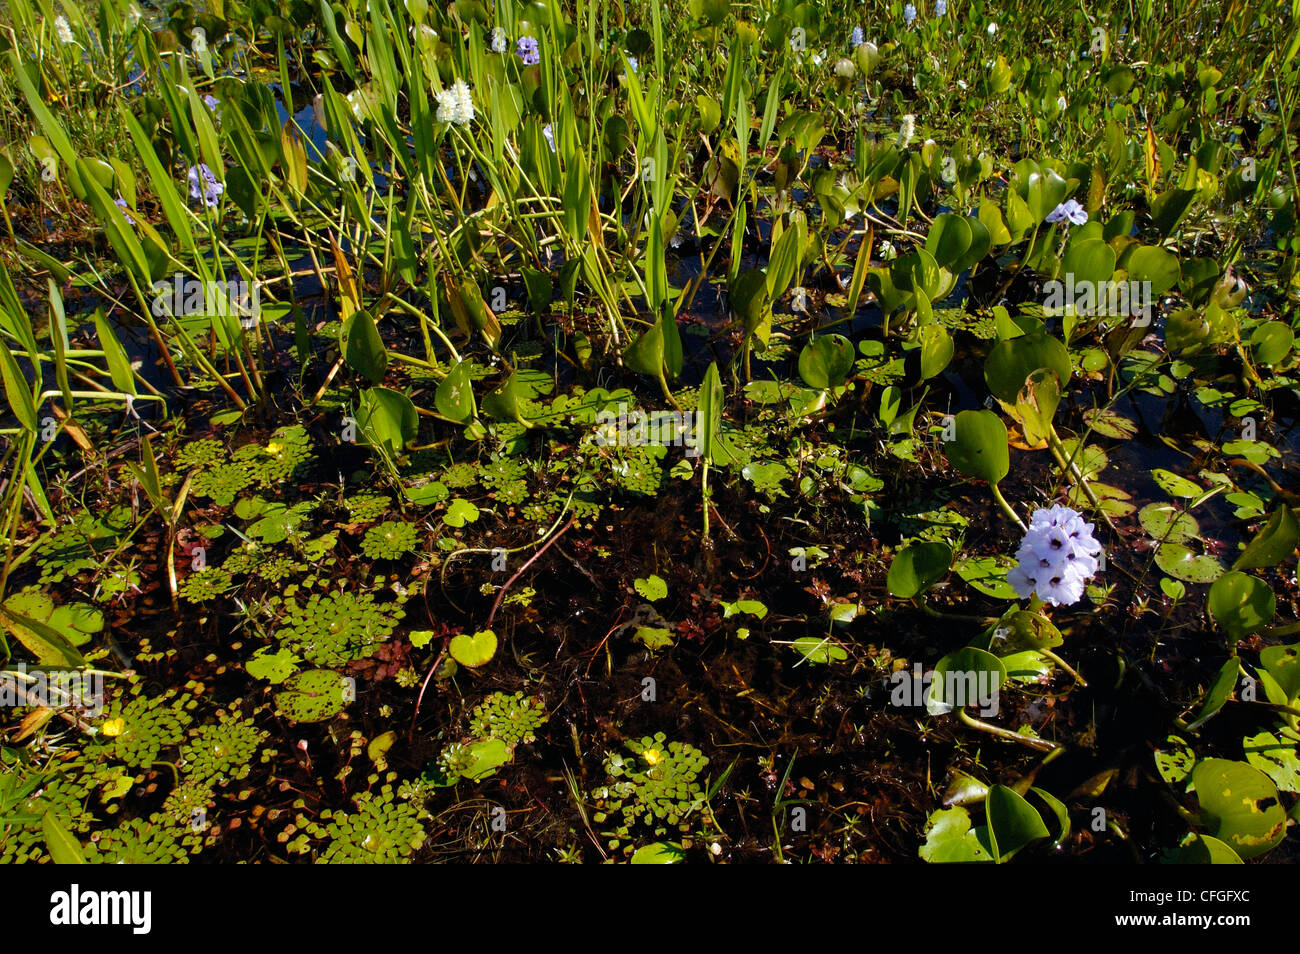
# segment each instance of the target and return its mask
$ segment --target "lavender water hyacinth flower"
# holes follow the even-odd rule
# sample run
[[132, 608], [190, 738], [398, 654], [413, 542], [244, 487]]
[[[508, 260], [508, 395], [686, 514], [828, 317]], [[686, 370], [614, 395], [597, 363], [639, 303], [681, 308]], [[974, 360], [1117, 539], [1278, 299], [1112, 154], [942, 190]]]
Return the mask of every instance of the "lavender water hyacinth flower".
[[935, 9], [935, 15], [941, 17], [947, 14], [947, 4], [946, 0], [936, 0]]
[[224, 191], [224, 185], [218, 181], [211, 169], [204, 162], [189, 168], [187, 177], [190, 191], [190, 199], [201, 199], [206, 207], [216, 207], [219, 203], [219, 197]]
[[1035, 510], [1030, 526], [1017, 552], [1018, 565], [1008, 572], [1007, 580], [1021, 599], [1032, 595], [1053, 606], [1072, 605], [1082, 598], [1086, 582], [1100, 569], [1099, 557], [1103, 549], [1093, 536], [1094, 525], [1085, 522], [1081, 514], [1068, 507], [1055, 505], [1049, 510], [1041, 509]]
[[1055, 223], [1066, 221], [1074, 225], [1082, 225], [1088, 222], [1088, 214], [1079, 202], [1073, 199], [1068, 199], [1060, 204], [1046, 216], [1046, 222]]
[[904, 8], [903, 13], [906, 24], [909, 26], [913, 23], [917, 16], [917, 9], [912, 3], [908, 3]]
[[540, 64], [540, 56], [538, 42], [534, 37], [522, 37], [518, 42], [516, 51], [523, 65], [530, 66]]
[[113, 201], [120, 208], [127, 223], [133, 227], [137, 224], [130, 212], [129, 206], [123, 197], [119, 196]]

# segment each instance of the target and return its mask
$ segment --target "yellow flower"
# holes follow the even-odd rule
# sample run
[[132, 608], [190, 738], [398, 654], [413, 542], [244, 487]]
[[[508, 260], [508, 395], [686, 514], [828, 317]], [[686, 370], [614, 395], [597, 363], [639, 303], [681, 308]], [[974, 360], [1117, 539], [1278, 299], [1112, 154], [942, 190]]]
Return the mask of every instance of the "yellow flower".
[[107, 737], [116, 737], [122, 734], [125, 730], [125, 721], [121, 718], [109, 719], [104, 723], [101, 730], [103, 735]]
[[663, 759], [663, 755], [657, 748], [652, 748], [647, 750], [642, 754], [646, 761], [650, 766], [654, 766], [660, 763]]
[[273, 441], [268, 444], [265, 449], [267, 454], [275, 456], [280, 454], [284, 448], [282, 444]]

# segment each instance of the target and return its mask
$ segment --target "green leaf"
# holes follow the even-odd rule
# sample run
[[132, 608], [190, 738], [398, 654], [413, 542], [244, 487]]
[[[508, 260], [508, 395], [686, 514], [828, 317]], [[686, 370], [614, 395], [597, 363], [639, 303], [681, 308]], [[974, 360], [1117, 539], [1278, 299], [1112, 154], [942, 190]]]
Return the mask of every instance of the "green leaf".
[[448, 649], [451, 656], [460, 664], [470, 668], [476, 668], [484, 665], [490, 661], [496, 653], [498, 642], [496, 635], [492, 630], [484, 630], [471, 634], [458, 634], [451, 639]]
[[1200, 528], [1195, 518], [1171, 504], [1163, 503], [1153, 503], [1145, 506], [1139, 511], [1139, 521], [1145, 531], [1157, 542], [1183, 543], [1200, 538]]
[[1196, 762], [1196, 754], [1190, 745], [1178, 736], [1171, 735], [1166, 738], [1165, 746], [1155, 751], [1154, 758], [1158, 773], [1165, 782], [1171, 785], [1177, 785], [1184, 782], [1189, 777]]
[[95, 311], [94, 318], [97, 335], [113, 385], [119, 392], [136, 395], [135, 377], [129, 357], [115, 334], [111, 325], [106, 318], [101, 307]]
[[1240, 666], [1237, 658], [1231, 658], [1224, 663], [1206, 696], [1204, 702], [1196, 720], [1188, 725], [1188, 731], [1194, 731], [1219, 712], [1232, 694], [1237, 682]]
[[477, 520], [479, 515], [479, 509], [471, 502], [462, 498], [457, 498], [452, 500], [447, 512], [443, 515], [442, 520], [446, 525], [454, 527], [462, 527], [468, 522], [473, 522]]
[[1190, 834], [1185, 842], [1168, 859], [1170, 863], [1185, 865], [1226, 864], [1245, 864], [1230, 846], [1216, 838], [1207, 835]]
[[962, 473], [995, 485], [1008, 475], [1010, 466], [1006, 427], [997, 415], [988, 410], [963, 410], [954, 419], [955, 435], [953, 440], [946, 442], [945, 451], [950, 462]]
[[350, 367], [362, 374], [373, 384], [382, 383], [388, 364], [387, 352], [374, 320], [366, 310], [358, 310], [343, 324], [344, 348], [345, 360]]
[[1300, 523], [1295, 514], [1287, 505], [1280, 503], [1264, 527], [1246, 547], [1233, 564], [1233, 570], [1256, 569], [1280, 565], [1290, 559], [1295, 553], [1297, 542], [1300, 538]]
[[1213, 758], [1200, 761], [1193, 771], [1192, 776], [1202, 815], [1207, 821], [1213, 835], [1228, 844], [1244, 861], [1263, 854], [1278, 844], [1285, 835], [1286, 815], [1280, 803], [1276, 786], [1265, 774], [1245, 763]]
[[465, 423], [473, 419], [477, 412], [470, 373], [470, 363], [463, 360], [457, 363], [439, 384], [435, 393], [435, 406], [440, 414], [457, 423]]
[[499, 420], [516, 422], [528, 428], [535, 425], [523, 417], [524, 395], [520, 380], [520, 372], [514, 371], [503, 382], [485, 396], [482, 403], [484, 413]]
[[927, 819], [925, 844], [919, 849], [921, 859], [929, 863], [964, 863], [993, 861], [987, 830], [983, 828], [972, 830], [968, 811], [961, 806], [934, 812]]
[[1257, 327], [1251, 336], [1250, 343], [1255, 361], [1259, 364], [1271, 366], [1283, 363], [1290, 354], [1294, 345], [1294, 334], [1289, 325], [1280, 321], [1269, 321]]
[[1030, 373], [1040, 368], [1054, 370], [1063, 390], [1071, 376], [1071, 364], [1069, 354], [1064, 344], [1041, 328], [1001, 342], [994, 346], [985, 362], [984, 370], [986, 382], [994, 395], [1008, 404], [1014, 404]]
[[1262, 628], [1270, 621], [1276, 611], [1276, 601], [1270, 586], [1262, 580], [1239, 571], [1231, 571], [1219, 577], [1210, 588], [1207, 603], [1210, 614], [1229, 636], [1229, 646], [1235, 645], [1241, 638]]
[[1178, 256], [1168, 250], [1155, 246], [1142, 246], [1133, 250], [1127, 258], [1126, 265], [1130, 280], [1150, 282], [1152, 298], [1162, 295], [1177, 284], [1181, 278], [1181, 268]]
[[1224, 573], [1224, 567], [1212, 556], [1197, 554], [1184, 545], [1175, 543], [1164, 543], [1156, 549], [1155, 559], [1158, 566], [1166, 573], [1185, 582], [1198, 583], [1211, 583]]
[[47, 810], [42, 816], [42, 825], [46, 846], [50, 856], [55, 864], [87, 864], [82, 846], [63, 825], [53, 811]]
[[630, 864], [681, 864], [685, 859], [685, 852], [681, 846], [673, 843], [663, 842], [658, 842], [641, 847], [635, 851], [630, 860]]
[[968, 219], [964, 216], [953, 213], [944, 213], [935, 217], [929, 231], [924, 248], [930, 253], [938, 267], [948, 269], [955, 263], [961, 261], [971, 247], [973, 240], [973, 231]]
[[825, 334], [807, 343], [801, 351], [798, 362], [798, 370], [805, 383], [814, 388], [823, 389], [842, 386], [854, 362], [855, 350], [851, 341], [839, 334]]
[[84, 665], [83, 657], [64, 636], [47, 624], [10, 610], [7, 606], [0, 606], [0, 624], [34, 655], [40, 665], [62, 666], [76, 668]]
[[1010, 788], [1002, 785], [992, 785], [985, 805], [987, 820], [999, 852], [999, 863], [1009, 860], [1012, 856], [1031, 843], [1051, 836], [1038, 812], [1020, 795]]
[[994, 699], [1008, 675], [1003, 662], [992, 654], [973, 647], [963, 647], [945, 656], [936, 663], [926, 702], [926, 709], [932, 715], [942, 715], [955, 709], [978, 705]]
[[944, 371], [950, 363], [954, 353], [954, 344], [951, 334], [942, 324], [932, 323], [921, 327], [919, 334], [921, 347], [920, 352], [920, 373], [923, 380], [934, 377]]
[[657, 575], [653, 574], [648, 577], [634, 580], [634, 589], [645, 599], [652, 602], [664, 598], [668, 592], [667, 583]]
[[385, 387], [372, 387], [363, 392], [356, 414], [357, 425], [362, 435], [370, 445], [384, 448], [390, 453], [398, 453], [414, 440], [418, 432], [418, 417], [413, 403], [405, 394]]
[[1243, 748], [1247, 762], [1268, 776], [1280, 790], [1295, 793], [1300, 792], [1300, 759], [1297, 755], [1297, 738], [1284, 732], [1279, 735], [1266, 731], [1243, 739]]
[[1260, 663], [1283, 693], [1288, 703], [1300, 696], [1300, 643], [1269, 647], [1260, 652]]
[[951, 566], [953, 551], [947, 544], [940, 542], [911, 543], [895, 555], [889, 567], [887, 582], [890, 593], [901, 599], [912, 599], [927, 590], [946, 576]]
[[3, 374], [4, 386], [9, 405], [22, 428], [35, 435], [39, 430], [36, 407], [30, 384], [6, 343], [0, 339], [0, 370]]
[[831, 662], [843, 661], [849, 657], [847, 651], [827, 637], [805, 636], [794, 641], [791, 646], [803, 656], [806, 661], [816, 664], [825, 664]]
[[1192, 481], [1165, 469], [1157, 468], [1151, 471], [1154, 480], [1164, 491], [1174, 497], [1193, 499], [1203, 493], [1203, 488]]
[[1109, 281], [1114, 272], [1116, 256], [1114, 250], [1100, 238], [1079, 239], [1075, 238], [1070, 241], [1062, 261], [1062, 274], [1073, 274], [1076, 285], [1086, 282], [1098, 284]]

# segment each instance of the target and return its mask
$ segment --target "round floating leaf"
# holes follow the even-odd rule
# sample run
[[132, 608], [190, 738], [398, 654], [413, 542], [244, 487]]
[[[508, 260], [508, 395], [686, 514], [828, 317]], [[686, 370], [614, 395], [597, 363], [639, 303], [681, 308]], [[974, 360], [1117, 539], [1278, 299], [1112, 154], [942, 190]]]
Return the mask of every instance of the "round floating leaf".
[[798, 370], [805, 383], [814, 388], [823, 389], [842, 386], [852, 367], [855, 355], [854, 345], [847, 338], [838, 334], [827, 334], [807, 343], [802, 350], [798, 362]]
[[1109, 409], [1095, 408], [1084, 412], [1083, 417], [1088, 426], [1103, 436], [1124, 440], [1131, 438], [1137, 433], [1137, 426], [1132, 421]]
[[472, 502], [457, 497], [451, 503], [447, 511], [442, 518], [444, 524], [454, 527], [462, 527], [468, 522], [473, 522], [477, 520], [479, 515], [479, 509]]
[[928, 589], [944, 577], [950, 569], [953, 551], [947, 544], [939, 542], [927, 542], [909, 545], [895, 555], [888, 571], [888, 589], [894, 596], [904, 599], [911, 599]]
[[324, 721], [333, 717], [343, 710], [347, 700], [346, 693], [351, 683], [334, 670], [315, 669], [302, 672], [288, 679], [285, 690], [274, 695], [275, 708], [282, 715], [294, 722], [309, 723]]
[[1241, 858], [1230, 846], [1216, 838], [1205, 835], [1194, 834], [1190, 836], [1187, 842], [1178, 848], [1171, 860], [1177, 864], [1201, 865], [1210, 864], [1244, 864]]
[[1012, 405], [1032, 372], [1042, 367], [1054, 370], [1063, 390], [1071, 375], [1071, 362], [1065, 345], [1041, 328], [998, 343], [991, 351], [985, 362], [984, 371], [986, 381], [993, 395]]
[[1007, 671], [1002, 661], [992, 654], [973, 647], [963, 647], [939, 660], [935, 667], [926, 702], [927, 711], [933, 715], [940, 715], [965, 706], [980, 705], [995, 699], [998, 691], [1007, 678]]
[[511, 761], [513, 754], [513, 747], [504, 740], [497, 738], [489, 738], [474, 742], [467, 746], [467, 758], [465, 767], [460, 770], [461, 777], [473, 781], [479, 781], [491, 775], [501, 766]]
[[673, 843], [663, 842], [657, 842], [638, 849], [632, 856], [630, 860], [630, 864], [679, 864], [685, 860], [685, 852], [681, 846]]
[[1139, 520], [1144, 530], [1156, 541], [1182, 544], [1194, 539], [1199, 539], [1200, 529], [1196, 519], [1171, 504], [1161, 503], [1155, 503], [1144, 506], [1139, 513]]
[[930, 815], [926, 827], [926, 841], [919, 851], [920, 858], [929, 863], [951, 863], [992, 862], [993, 857], [986, 826], [972, 830], [969, 814], [963, 806], [936, 811]]
[[1151, 282], [1151, 298], [1162, 295], [1177, 284], [1181, 277], [1181, 269], [1178, 256], [1162, 248], [1154, 246], [1143, 246], [1132, 250], [1126, 262], [1130, 280]]
[[1266, 625], [1275, 613], [1276, 605], [1274, 594], [1268, 584], [1254, 576], [1238, 571], [1233, 571], [1220, 576], [1211, 586], [1208, 597], [1208, 608], [1215, 621], [1228, 633], [1230, 644], [1234, 644], [1247, 634], [1254, 632]]
[[480, 667], [489, 662], [495, 654], [498, 642], [495, 633], [490, 629], [471, 634], [458, 634], [451, 639], [449, 646], [450, 655], [460, 664], [470, 668]]
[[1076, 285], [1087, 283], [1098, 285], [1109, 280], [1114, 272], [1116, 252], [1100, 238], [1079, 239], [1075, 238], [1070, 241], [1062, 261], [1062, 274], [1072, 275]]
[[945, 451], [949, 460], [957, 469], [968, 476], [996, 484], [1007, 476], [1010, 466], [1006, 427], [995, 413], [985, 410], [966, 410], [958, 413], [954, 420], [954, 439], [945, 443]]
[[1300, 792], [1300, 759], [1297, 755], [1297, 744], [1300, 740], [1284, 731], [1276, 735], [1266, 731], [1243, 739], [1243, 747], [1247, 761], [1270, 778], [1280, 790], [1295, 793]]
[[634, 580], [634, 589], [645, 599], [653, 602], [666, 596], [668, 592], [667, 584], [660, 576], [652, 574], [648, 577]]
[[791, 646], [802, 655], [806, 661], [818, 664], [823, 664], [847, 659], [848, 655], [846, 650], [826, 637], [807, 636], [795, 640]]
[[1185, 582], [1198, 583], [1211, 583], [1224, 573], [1224, 568], [1214, 557], [1195, 553], [1182, 544], [1165, 543], [1157, 548], [1155, 558], [1157, 565], [1166, 573]]
[[1216, 837], [1228, 844], [1243, 859], [1250, 859], [1266, 852], [1278, 844], [1285, 835], [1286, 815], [1280, 803], [1276, 787], [1265, 774], [1245, 763], [1213, 758], [1199, 762], [1191, 774], [1202, 813]]
[[1257, 327], [1251, 336], [1250, 342], [1256, 363], [1263, 365], [1276, 365], [1282, 363], [1290, 354], [1294, 344], [1294, 334], [1288, 324], [1280, 321], [1269, 321]]
[[1197, 484], [1166, 469], [1157, 468], [1152, 471], [1152, 477], [1163, 490], [1171, 496], [1190, 499], [1198, 497], [1204, 490]]

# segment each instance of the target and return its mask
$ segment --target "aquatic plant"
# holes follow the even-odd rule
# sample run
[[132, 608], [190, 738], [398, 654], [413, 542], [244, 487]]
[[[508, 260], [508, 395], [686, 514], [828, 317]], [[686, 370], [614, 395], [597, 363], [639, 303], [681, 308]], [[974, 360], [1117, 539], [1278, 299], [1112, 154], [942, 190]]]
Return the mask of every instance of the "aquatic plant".
[[697, 815], [709, 816], [704, 789], [698, 777], [708, 763], [708, 758], [692, 745], [675, 741], [668, 742], [665, 733], [660, 732], [651, 737], [627, 741], [626, 746], [632, 757], [613, 751], [605, 760], [606, 773], [615, 781], [593, 790], [591, 794], [597, 808], [592, 819], [599, 824], [614, 823], [608, 842], [611, 847], [618, 847], [635, 834], [638, 825], [644, 825], [658, 838], [673, 830], [688, 834], [692, 831]]
[[312, 593], [303, 600], [296, 596], [274, 599], [284, 613], [275, 634], [281, 645], [314, 665], [322, 667], [338, 666], [367, 655], [389, 638], [398, 622], [404, 615], [400, 602], [383, 604], [377, 602], [373, 593], [338, 590], [327, 593]]
[[415, 802], [396, 799], [391, 785], [385, 784], [378, 793], [363, 792], [354, 799], [355, 811], [341, 812], [328, 809], [321, 813], [319, 821], [309, 821], [303, 826], [305, 836], [326, 842], [314, 860], [320, 864], [384, 864], [403, 863], [424, 844], [426, 834], [423, 820], [427, 815]]
[[375, 525], [368, 529], [362, 543], [362, 551], [371, 559], [396, 559], [416, 548], [418, 538], [415, 527], [406, 521], [389, 520]]

